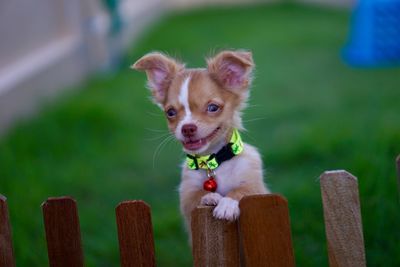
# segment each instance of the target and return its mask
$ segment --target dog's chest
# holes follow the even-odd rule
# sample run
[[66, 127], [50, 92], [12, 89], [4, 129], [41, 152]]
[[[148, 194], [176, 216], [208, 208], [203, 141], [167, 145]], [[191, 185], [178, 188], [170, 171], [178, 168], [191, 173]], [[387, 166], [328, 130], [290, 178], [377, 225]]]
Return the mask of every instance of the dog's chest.
[[217, 192], [224, 196], [230, 191], [238, 186], [242, 183], [244, 179], [243, 175], [246, 171], [247, 165], [242, 158], [239, 157], [231, 159], [230, 161], [225, 162], [215, 170], [217, 184], [218, 184]]
[[[215, 171], [215, 177], [217, 184], [217, 193], [218, 193], [224, 196], [230, 191], [236, 188], [242, 184], [244, 180], [246, 172], [246, 168], [249, 168], [249, 164], [246, 163], [246, 159], [242, 157], [236, 157], [228, 161], [222, 163]], [[207, 174], [205, 170], [190, 170], [188, 174], [189, 178], [191, 184], [199, 189], [202, 189], [204, 182], [208, 179]]]

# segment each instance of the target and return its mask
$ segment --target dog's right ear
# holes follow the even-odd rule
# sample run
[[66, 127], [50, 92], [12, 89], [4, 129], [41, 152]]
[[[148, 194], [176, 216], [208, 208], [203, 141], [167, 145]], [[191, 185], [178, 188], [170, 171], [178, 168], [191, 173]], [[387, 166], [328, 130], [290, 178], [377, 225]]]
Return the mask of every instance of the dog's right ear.
[[157, 103], [162, 104], [164, 103], [168, 88], [170, 87], [172, 80], [177, 73], [184, 68], [184, 65], [178, 62], [173, 59], [168, 57], [161, 53], [157, 52], [153, 52], [144, 56], [134, 63], [131, 68], [141, 71], [145, 71], [147, 75], [148, 81], [148, 85], [152, 93], [154, 99]]
[[251, 81], [252, 71], [254, 67], [254, 61], [253, 63], [252, 53], [247, 51], [237, 50], [239, 51], [223, 51], [216, 55], [215, 57], [207, 59], [208, 70], [212, 77], [218, 83], [224, 88], [231, 91], [235, 93], [240, 93], [247, 89]]

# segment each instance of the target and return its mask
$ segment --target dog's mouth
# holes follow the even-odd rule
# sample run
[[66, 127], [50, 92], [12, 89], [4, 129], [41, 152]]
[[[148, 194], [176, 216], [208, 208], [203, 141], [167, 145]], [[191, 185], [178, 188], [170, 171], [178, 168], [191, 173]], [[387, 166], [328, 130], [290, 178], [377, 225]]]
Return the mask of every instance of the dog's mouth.
[[186, 138], [182, 143], [185, 149], [192, 151], [195, 151], [200, 149], [216, 136], [217, 132], [222, 128], [220, 127], [218, 127], [207, 136], [203, 138], [198, 139], [190, 138]]

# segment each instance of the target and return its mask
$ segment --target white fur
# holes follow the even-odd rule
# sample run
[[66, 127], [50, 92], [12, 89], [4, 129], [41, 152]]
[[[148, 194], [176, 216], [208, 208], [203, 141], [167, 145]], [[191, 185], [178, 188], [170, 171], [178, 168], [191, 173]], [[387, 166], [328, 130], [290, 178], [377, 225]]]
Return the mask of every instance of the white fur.
[[239, 203], [238, 201], [228, 197], [224, 197], [220, 199], [218, 204], [213, 211], [213, 216], [218, 219], [223, 219], [231, 221], [235, 220], [239, 217], [240, 213], [239, 207]]
[[179, 102], [184, 106], [186, 116], [191, 116], [191, 111], [189, 105], [189, 90], [190, 76], [189, 76], [187, 77], [186, 77], [180, 89], [180, 93], [178, 97]]
[[246, 157], [237, 156], [228, 161], [222, 163], [215, 171], [216, 175], [216, 179], [218, 186], [217, 192], [224, 196], [230, 191], [235, 188], [239, 187], [241, 184], [246, 182], [247, 172], [252, 164], [251, 165], [251, 160], [259, 158], [257, 150], [252, 147], [245, 144], [245, 151]]
[[202, 197], [202, 198], [200, 202], [201, 205], [214, 206], [216, 206], [218, 204], [222, 197], [219, 193], [209, 193]]
[[183, 125], [187, 124], [192, 123], [192, 114], [190, 109], [189, 100], [189, 92], [190, 76], [186, 77], [181, 86], [180, 91], [178, 98], [178, 99], [180, 103], [184, 108], [185, 114], [184, 118], [180, 121], [176, 128], [176, 132], [175, 135], [179, 138], [183, 138], [181, 134], [181, 129]]

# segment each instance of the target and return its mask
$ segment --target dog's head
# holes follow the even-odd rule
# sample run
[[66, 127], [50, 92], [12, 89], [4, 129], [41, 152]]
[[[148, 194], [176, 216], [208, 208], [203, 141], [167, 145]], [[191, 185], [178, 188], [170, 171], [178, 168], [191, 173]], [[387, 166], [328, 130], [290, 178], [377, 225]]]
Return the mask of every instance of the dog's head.
[[241, 51], [224, 51], [211, 58], [207, 59], [207, 68], [201, 69], [187, 69], [184, 64], [157, 52], [149, 53], [138, 60], [132, 67], [146, 72], [148, 79], [148, 86], [152, 93], [154, 102], [163, 109], [167, 117], [169, 129], [182, 144], [186, 153], [202, 155], [215, 152], [229, 140], [232, 128], [242, 128], [240, 113], [248, 97], [248, 90], [251, 80], [251, 75], [254, 65], [251, 52]]

